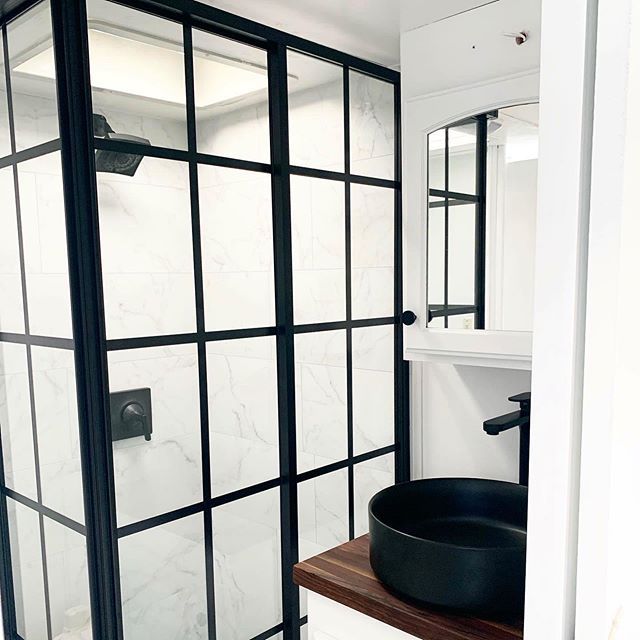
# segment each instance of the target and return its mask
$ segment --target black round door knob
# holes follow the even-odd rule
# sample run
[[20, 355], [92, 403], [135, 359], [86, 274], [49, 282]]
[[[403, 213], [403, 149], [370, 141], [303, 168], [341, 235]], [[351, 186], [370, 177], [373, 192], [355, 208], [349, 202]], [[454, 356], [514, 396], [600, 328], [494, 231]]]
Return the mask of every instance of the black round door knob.
[[411, 310], [407, 310], [402, 313], [402, 314], [401, 318], [404, 325], [410, 326], [411, 325], [415, 322], [417, 318], [416, 314], [412, 311]]

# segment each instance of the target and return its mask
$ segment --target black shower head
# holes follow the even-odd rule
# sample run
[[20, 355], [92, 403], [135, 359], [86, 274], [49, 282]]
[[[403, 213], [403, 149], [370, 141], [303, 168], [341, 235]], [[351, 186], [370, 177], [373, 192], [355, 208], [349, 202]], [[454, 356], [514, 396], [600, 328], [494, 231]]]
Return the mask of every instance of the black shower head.
[[[135, 174], [143, 158], [142, 154], [134, 154], [117, 151], [98, 149], [95, 156], [96, 171], [132, 176]], [[140, 137], [131, 135], [115, 133], [104, 116], [94, 113], [93, 118], [94, 133], [97, 137], [101, 137], [111, 140], [117, 140], [145, 145], [151, 145], [150, 140]]]

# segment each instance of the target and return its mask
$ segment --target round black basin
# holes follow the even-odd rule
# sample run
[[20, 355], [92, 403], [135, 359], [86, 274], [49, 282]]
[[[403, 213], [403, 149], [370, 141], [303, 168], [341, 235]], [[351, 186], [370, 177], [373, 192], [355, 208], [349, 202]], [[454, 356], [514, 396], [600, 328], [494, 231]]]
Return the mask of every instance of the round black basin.
[[369, 503], [370, 549], [371, 566], [379, 579], [395, 593], [415, 601], [482, 614], [520, 613], [524, 602], [527, 504], [527, 488], [517, 484], [490, 480], [459, 478], [438, 478], [408, 482], [387, 488], [375, 495]]

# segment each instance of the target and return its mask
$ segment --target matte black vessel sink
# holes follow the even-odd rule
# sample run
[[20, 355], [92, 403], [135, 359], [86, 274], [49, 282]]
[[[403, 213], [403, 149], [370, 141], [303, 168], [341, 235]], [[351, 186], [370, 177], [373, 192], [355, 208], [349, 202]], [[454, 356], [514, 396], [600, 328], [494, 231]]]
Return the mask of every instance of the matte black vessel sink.
[[396, 594], [417, 601], [481, 614], [518, 613], [523, 609], [524, 595], [527, 505], [527, 487], [516, 484], [490, 480], [459, 478], [439, 478], [408, 482], [384, 489], [373, 497], [369, 505], [370, 543], [370, 563], [377, 577]]

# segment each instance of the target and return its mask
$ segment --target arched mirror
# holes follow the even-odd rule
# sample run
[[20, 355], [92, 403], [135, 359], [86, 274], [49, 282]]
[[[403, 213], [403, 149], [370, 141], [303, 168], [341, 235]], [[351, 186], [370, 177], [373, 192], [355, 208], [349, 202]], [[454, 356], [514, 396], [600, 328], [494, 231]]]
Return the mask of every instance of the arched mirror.
[[538, 104], [524, 104], [482, 113], [439, 129], [427, 136], [428, 171], [427, 250], [427, 327], [431, 329], [532, 331], [533, 317], [533, 290], [537, 196], [538, 130]]

